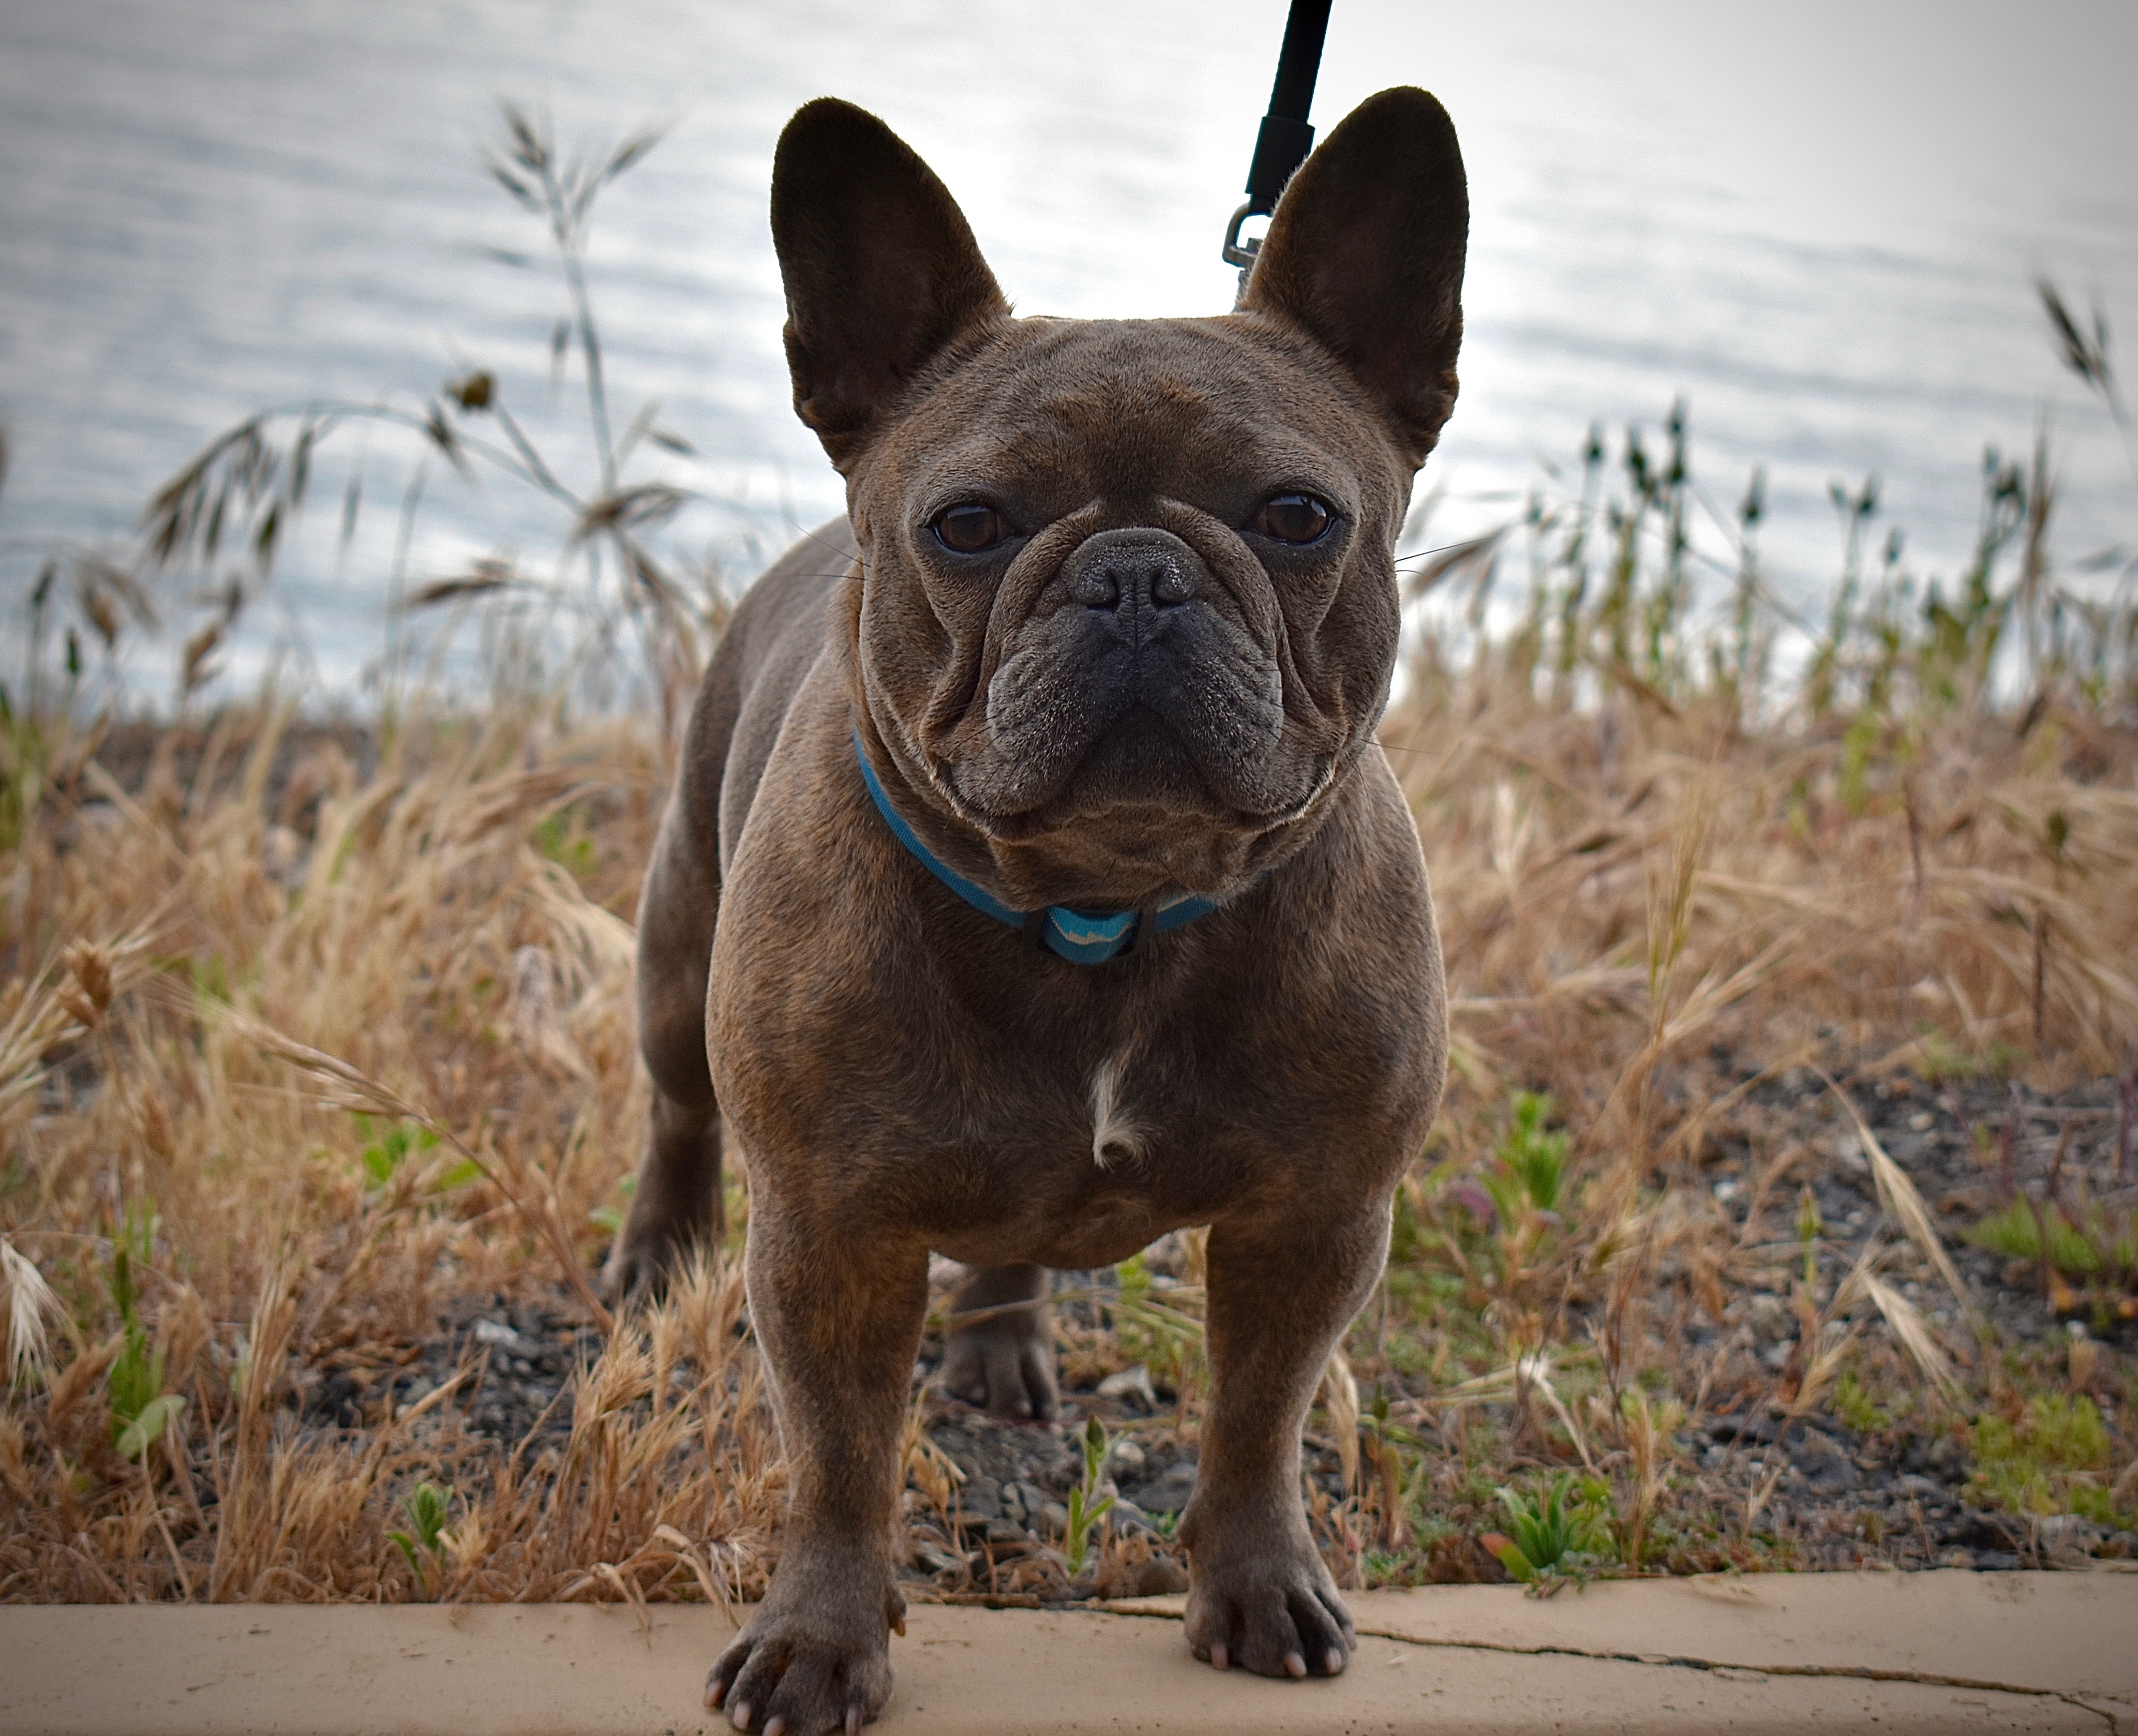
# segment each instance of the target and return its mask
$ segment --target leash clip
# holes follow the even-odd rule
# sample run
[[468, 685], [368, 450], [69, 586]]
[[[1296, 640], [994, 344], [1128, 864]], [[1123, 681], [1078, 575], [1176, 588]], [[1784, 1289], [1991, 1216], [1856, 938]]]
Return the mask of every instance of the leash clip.
[[1226, 231], [1223, 249], [1223, 261], [1241, 268], [1243, 273], [1252, 266], [1261, 244], [1260, 237], [1250, 237], [1243, 242], [1239, 237], [1242, 226], [1249, 217], [1256, 214], [1254, 200], [1251, 198], [1241, 204], [1233, 215]]

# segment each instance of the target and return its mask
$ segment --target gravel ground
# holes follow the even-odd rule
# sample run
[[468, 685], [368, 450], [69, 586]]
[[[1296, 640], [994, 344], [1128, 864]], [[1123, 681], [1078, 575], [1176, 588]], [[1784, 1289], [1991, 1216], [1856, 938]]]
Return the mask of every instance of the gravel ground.
[[[1802, 1265], [1793, 1229], [1806, 1169], [1822, 1224], [1817, 1260], [1829, 1286], [1874, 1235], [1892, 1242], [1859, 1138], [1818, 1075], [1803, 1072], [1759, 1087], [1720, 1129], [1701, 1179], [1740, 1231], [1752, 1202], [1754, 1132], [1784, 1122], [1827, 1161], [1799, 1166], [1764, 1204], [1775, 1222], [1771, 1266], [1730, 1287], [1721, 1319], [1680, 1303], [1682, 1342], [1708, 1360], [1712, 1396], [1680, 1435], [1681, 1506], [1734, 1518], [1763, 1486], [1762, 1528], [1789, 1539], [1789, 1561], [1807, 1568], [1956, 1566], [1995, 1569], [2079, 1565], [2084, 1558], [2138, 1558], [2138, 1537], [2074, 1518], [2026, 1521], [1969, 1504], [1967, 1455], [1950, 1434], [1855, 1431], [1824, 1413], [1792, 1421], [1765, 1396], [1801, 1351], [1788, 1293]], [[1171, 1401], [1137, 1370], [1067, 1392], [1058, 1426], [1003, 1423], [931, 1394], [927, 1435], [956, 1473], [942, 1502], [907, 1491], [908, 1579], [939, 1596], [1025, 1602], [1179, 1589], [1186, 1582], [1170, 1534], [1194, 1483], [1195, 1448]], [[2111, 1297], [2047, 1296], [2038, 1269], [1959, 1240], [2009, 1188], [2037, 1183], [2061, 1145], [2064, 1180], [2083, 1175], [2097, 1199], [2128, 1192], [2127, 1120], [2112, 1080], [2080, 1087], [2051, 1100], [1994, 1081], [1931, 1087], [1906, 1080], [1855, 1095], [1877, 1140], [1915, 1181], [1940, 1223], [1973, 1304], [2007, 1345], [2047, 1352], [2087, 1334], [2124, 1354], [2138, 1348], [2138, 1322]], [[312, 1370], [299, 1387], [306, 1424], [351, 1431], [375, 1426], [385, 1402], [409, 1405], [463, 1368], [476, 1373], [447, 1407], [471, 1435], [507, 1451], [534, 1435], [534, 1451], [569, 1434], [572, 1372], [598, 1354], [599, 1339], [560, 1292], [533, 1300], [465, 1298], [424, 1343]], [[1072, 1582], [1061, 1554], [1068, 1495], [1081, 1478], [1080, 1431], [1096, 1415], [1112, 1438], [1105, 1491], [1115, 1496], [1110, 1547]], [[1499, 1566], [1467, 1540], [1436, 1556], [1431, 1578], [1498, 1578]], [[1950, 1299], [1919, 1277], [1899, 1286], [1940, 1327], [1958, 1326]], [[1310, 1438], [1307, 1478], [1335, 1499], [1344, 1491], [1335, 1452]], [[1385, 1384], [1396, 1402], [1430, 1393], [1417, 1376]], [[917, 1387], [931, 1382], [940, 1343], [931, 1340], [914, 1373]], [[1662, 1308], [1678, 1274], [1657, 1273]]]

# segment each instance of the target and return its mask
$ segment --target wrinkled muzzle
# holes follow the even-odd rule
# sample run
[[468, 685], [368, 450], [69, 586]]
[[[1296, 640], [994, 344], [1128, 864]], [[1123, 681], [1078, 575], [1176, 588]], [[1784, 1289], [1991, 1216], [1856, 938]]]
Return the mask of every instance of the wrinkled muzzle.
[[1269, 805], [1263, 769], [1277, 745], [1283, 722], [1281, 675], [1274, 655], [1221, 608], [1215, 580], [1191, 545], [1163, 529], [1139, 527], [1099, 532], [1072, 550], [988, 686], [985, 715], [994, 756], [988, 797], [1006, 812], [1028, 811], [1050, 800], [1081, 773], [1092, 779], [1096, 800], [1193, 798], [1249, 811]]

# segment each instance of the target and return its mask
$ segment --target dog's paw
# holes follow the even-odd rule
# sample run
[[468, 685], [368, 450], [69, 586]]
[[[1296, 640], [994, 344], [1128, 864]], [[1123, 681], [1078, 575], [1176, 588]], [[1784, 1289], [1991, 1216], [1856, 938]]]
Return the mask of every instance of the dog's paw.
[[1047, 1304], [1052, 1281], [1046, 1268], [1032, 1265], [971, 1268], [952, 1301], [954, 1324], [947, 1336], [940, 1381], [949, 1395], [1008, 1419], [1053, 1421], [1058, 1412], [1051, 1319]]
[[1198, 1549], [1191, 1552], [1191, 1583], [1186, 1612], [1186, 1636], [1193, 1655], [1222, 1670], [1237, 1665], [1263, 1675], [1294, 1677], [1340, 1673], [1356, 1644], [1353, 1620], [1322, 1561], [1303, 1537], [1288, 1546], [1269, 1553], [1251, 1552], [1231, 1558]]
[[602, 1300], [613, 1307], [662, 1295], [671, 1275], [684, 1266], [696, 1250], [712, 1244], [718, 1234], [710, 1213], [694, 1219], [681, 1214], [638, 1210], [637, 1202], [614, 1241], [598, 1284]]
[[954, 1397], [1005, 1418], [1052, 1421], [1058, 1417], [1058, 1402], [1052, 1334], [1032, 1311], [1023, 1311], [954, 1329], [946, 1342], [941, 1378], [945, 1390]]
[[891, 1591], [880, 1615], [849, 1598], [778, 1598], [776, 1589], [715, 1664], [706, 1682], [705, 1705], [725, 1711], [734, 1729], [771, 1736], [823, 1736], [828, 1732], [855, 1733], [880, 1715], [892, 1690], [893, 1674], [888, 1658], [888, 1631], [903, 1629], [904, 1601]]

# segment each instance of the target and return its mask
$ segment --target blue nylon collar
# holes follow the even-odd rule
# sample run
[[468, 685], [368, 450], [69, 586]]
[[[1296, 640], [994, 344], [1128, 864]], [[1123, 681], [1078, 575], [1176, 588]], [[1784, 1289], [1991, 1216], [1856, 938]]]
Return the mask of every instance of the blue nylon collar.
[[868, 760], [857, 729], [854, 739], [857, 760], [872, 802], [896, 837], [935, 877], [969, 905], [1001, 923], [1022, 931], [1028, 943], [1075, 963], [1093, 967], [1140, 948], [1154, 935], [1180, 926], [1218, 907], [1212, 900], [1185, 895], [1151, 909], [1096, 914], [1058, 905], [1029, 913], [1018, 913], [958, 873], [932, 853], [894, 809]]

